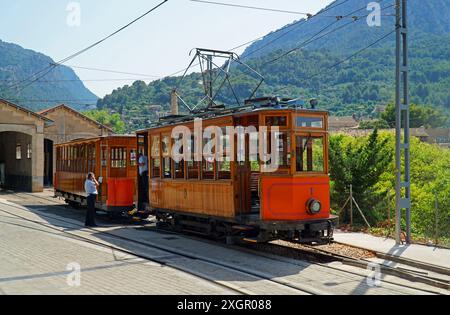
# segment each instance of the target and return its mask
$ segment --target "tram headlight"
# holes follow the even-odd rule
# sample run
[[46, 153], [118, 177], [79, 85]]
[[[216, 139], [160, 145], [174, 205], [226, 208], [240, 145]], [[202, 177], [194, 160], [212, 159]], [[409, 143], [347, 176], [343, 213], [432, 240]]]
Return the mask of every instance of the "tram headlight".
[[321, 202], [313, 198], [311, 199], [309, 199], [307, 203], [307, 210], [310, 215], [314, 215], [320, 213], [321, 209], [322, 211], [322, 207]]

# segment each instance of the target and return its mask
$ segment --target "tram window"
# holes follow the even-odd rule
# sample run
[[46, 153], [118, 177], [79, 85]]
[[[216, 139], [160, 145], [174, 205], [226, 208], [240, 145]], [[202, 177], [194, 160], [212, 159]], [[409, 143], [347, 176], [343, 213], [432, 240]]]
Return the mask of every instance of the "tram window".
[[188, 179], [199, 179], [199, 169], [200, 163], [195, 161], [189, 161], [188, 163], [187, 161]]
[[162, 153], [165, 157], [170, 155], [170, 143], [171, 139], [170, 136], [163, 136], [162, 139], [161, 145], [162, 149]]
[[152, 136], [151, 139], [151, 177], [154, 178], [159, 178], [161, 177], [160, 173], [161, 169], [160, 146], [160, 136]]
[[183, 179], [185, 178], [184, 161], [184, 160], [179, 161], [181, 162], [174, 162], [174, 165], [175, 179]]
[[311, 117], [297, 116], [296, 119], [296, 125], [297, 127], [306, 128], [323, 128], [324, 124], [323, 123], [323, 117]]
[[266, 116], [265, 122], [266, 126], [270, 127], [271, 126], [287, 127], [287, 116], [268, 116], [267, 118]]
[[102, 147], [101, 156], [101, 161], [102, 167], [106, 167], [107, 165], [107, 149], [106, 147]]
[[160, 178], [161, 160], [158, 158], [152, 158], [151, 162], [151, 166], [152, 174], [151, 172], [152, 178]]
[[111, 155], [111, 167], [114, 168], [126, 168], [127, 166], [127, 149], [125, 148], [112, 148]]
[[158, 136], [152, 136], [151, 151], [151, 156], [155, 158], [159, 158], [160, 156], [160, 137]]
[[227, 133], [226, 126], [222, 130], [222, 134], [219, 139], [217, 146], [218, 150], [217, 172], [218, 174], [217, 178], [220, 180], [227, 180], [231, 179], [231, 154], [232, 154], [230, 137]]
[[163, 178], [167, 179], [171, 179], [172, 177], [172, 161], [170, 157], [164, 157], [163, 160]]
[[215, 176], [214, 175], [214, 166], [215, 162], [214, 161], [214, 157], [209, 157], [203, 160], [202, 168], [203, 166], [202, 173], [202, 179], [205, 180], [214, 180]]
[[130, 166], [134, 167], [135, 166], [137, 165], [137, 154], [135, 149], [131, 149], [130, 152]]
[[215, 156], [214, 156], [216, 151], [217, 143], [215, 136], [213, 136], [215, 137], [210, 139], [204, 138], [203, 141], [204, 155], [202, 163], [202, 179], [205, 180], [214, 180], [215, 178], [215, 173], [214, 175], [215, 167]]
[[281, 167], [290, 167], [291, 163], [291, 138], [289, 134], [285, 133], [280, 133], [278, 141], [278, 166]]
[[297, 172], [324, 172], [324, 138], [321, 136], [296, 136], [296, 168]]
[[217, 162], [218, 168], [218, 179], [221, 180], [227, 180], [231, 179], [231, 164], [230, 159], [231, 158], [227, 157], [222, 160], [224, 161], [219, 161]]

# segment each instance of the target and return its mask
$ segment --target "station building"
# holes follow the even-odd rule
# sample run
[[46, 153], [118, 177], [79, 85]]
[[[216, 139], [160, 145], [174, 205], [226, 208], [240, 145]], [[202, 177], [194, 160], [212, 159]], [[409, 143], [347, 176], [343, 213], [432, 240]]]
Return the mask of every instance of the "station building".
[[0, 187], [13, 190], [35, 192], [43, 191], [44, 186], [52, 186], [55, 162], [54, 145], [76, 139], [81, 139], [114, 134], [113, 130], [93, 120], [65, 105], [61, 105], [36, 113], [6, 100], [0, 99]]

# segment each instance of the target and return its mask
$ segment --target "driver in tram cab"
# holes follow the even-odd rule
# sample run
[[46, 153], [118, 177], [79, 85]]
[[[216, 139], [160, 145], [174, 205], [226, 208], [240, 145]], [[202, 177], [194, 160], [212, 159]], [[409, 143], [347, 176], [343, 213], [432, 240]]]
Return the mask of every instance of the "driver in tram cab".
[[148, 202], [147, 193], [148, 195], [148, 159], [146, 155], [141, 152], [140, 151], [138, 160], [139, 172], [139, 178], [140, 182], [139, 187], [139, 201], [138, 210], [142, 211], [143, 210], [143, 204], [147, 202]]

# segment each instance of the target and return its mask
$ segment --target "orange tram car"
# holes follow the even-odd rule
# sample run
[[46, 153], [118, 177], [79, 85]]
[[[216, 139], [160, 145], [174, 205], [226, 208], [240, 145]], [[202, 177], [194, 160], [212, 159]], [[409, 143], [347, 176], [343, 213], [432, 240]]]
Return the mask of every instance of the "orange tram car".
[[[290, 240], [302, 243], [319, 244], [331, 242], [337, 217], [330, 213], [330, 179], [328, 173], [328, 112], [300, 107], [292, 101], [275, 98], [260, 98], [246, 101], [245, 107], [235, 109], [215, 108], [185, 116], [176, 115], [163, 118], [148, 129], [137, 132], [138, 140], [149, 160], [149, 175], [148, 196], [139, 196], [150, 201], [148, 206], [157, 219], [159, 227], [211, 236], [233, 242], [238, 240], [250, 242], [266, 242], [278, 239]], [[204, 156], [202, 161], [175, 161], [170, 157], [173, 144], [172, 132], [175, 127], [185, 127], [194, 132], [194, 119], [202, 118], [202, 128], [217, 126], [224, 130], [221, 141], [215, 137], [216, 147], [222, 154], [234, 146], [234, 159], [212, 161]], [[266, 164], [258, 158], [252, 157], [250, 142], [256, 138], [254, 134], [245, 134], [245, 144], [237, 148], [238, 140], [225, 135], [226, 127], [244, 127], [255, 126], [257, 135], [262, 128], [279, 128], [279, 168], [274, 172], [262, 172]], [[195, 141], [193, 137], [187, 145], [193, 147]], [[238, 159], [237, 154], [246, 158]]]
[[55, 196], [65, 198], [66, 202], [74, 207], [87, 205], [84, 185], [87, 173], [93, 172], [100, 184], [98, 197], [96, 203], [96, 209], [105, 211], [112, 217], [118, 217], [127, 212], [135, 209], [135, 202], [137, 194], [137, 181], [138, 153], [137, 140], [135, 136], [105, 136], [91, 139], [75, 140], [67, 143], [56, 145], [56, 171], [54, 181]]

